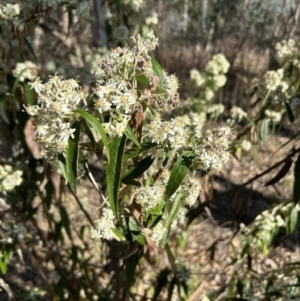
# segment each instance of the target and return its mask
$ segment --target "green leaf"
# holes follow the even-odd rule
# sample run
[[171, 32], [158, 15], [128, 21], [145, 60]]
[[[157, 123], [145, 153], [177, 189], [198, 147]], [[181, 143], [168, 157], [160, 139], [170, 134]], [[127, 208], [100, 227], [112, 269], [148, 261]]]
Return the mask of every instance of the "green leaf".
[[69, 182], [71, 190], [76, 194], [77, 187], [78, 171], [78, 163], [79, 149], [80, 127], [80, 123], [78, 122], [73, 125], [77, 128], [76, 129], [74, 133], [74, 139], [70, 137], [68, 142], [68, 146], [66, 152], [66, 173], [67, 179], [66, 177], [67, 182]]
[[21, 78], [23, 74], [27, 69], [23, 69], [18, 75], [13, 84], [12, 91], [12, 93], [15, 93], [16, 89], [17, 88]]
[[296, 205], [299, 202], [300, 198], [300, 155], [299, 153], [297, 160], [295, 164], [294, 175], [294, 179], [293, 196], [293, 200]]
[[0, 259], [0, 269], [1, 273], [5, 275], [7, 272], [7, 263], [3, 261]]
[[94, 149], [96, 149], [96, 146], [97, 142], [94, 136], [95, 131], [96, 130], [92, 131], [93, 128], [91, 128], [89, 123], [85, 120], [83, 120], [82, 123], [83, 126], [87, 135], [89, 138]]
[[68, 235], [70, 239], [72, 239], [71, 235], [70, 222], [69, 216], [64, 206], [61, 206], [60, 209], [61, 223], [64, 228], [65, 228], [66, 232]]
[[126, 239], [120, 230], [116, 229], [117, 228], [113, 228], [111, 229], [114, 234], [121, 240], [119, 241], [126, 241]]
[[135, 241], [136, 241], [141, 245], [145, 245], [146, 243], [146, 241], [145, 236], [139, 233], [140, 234], [131, 233]]
[[82, 116], [96, 131], [100, 136], [104, 145], [108, 159], [108, 162], [110, 159], [110, 151], [108, 139], [106, 134], [103, 128], [101, 123], [92, 115], [84, 110], [80, 109], [77, 109], [76, 112]]
[[185, 177], [188, 172], [193, 160], [194, 156], [194, 152], [190, 151], [186, 151], [179, 157], [173, 166], [170, 175], [167, 185], [164, 197], [164, 201], [168, 201], [170, 198], [176, 191], [179, 187], [183, 181]]
[[141, 146], [135, 135], [133, 131], [128, 124], [125, 131], [125, 134], [134, 144], [140, 148], [141, 148]]
[[265, 139], [268, 134], [269, 130], [269, 126], [270, 120], [268, 119], [263, 119], [260, 127], [260, 135], [261, 143], [263, 143]]
[[288, 116], [289, 121], [292, 123], [293, 123], [295, 119], [294, 116], [293, 112], [289, 104], [287, 103], [289, 102], [284, 101]]
[[127, 137], [124, 134], [122, 138], [118, 136], [114, 137], [111, 141], [109, 145], [110, 153], [110, 160], [107, 164], [106, 169], [107, 189], [110, 206], [117, 219], [118, 217], [118, 196], [121, 177], [122, 163]]
[[164, 86], [165, 78], [163, 70], [159, 63], [153, 58], [151, 59], [152, 67], [154, 74], [160, 78], [160, 81], [158, 87], [162, 89], [164, 89]]
[[138, 181], [132, 179], [130, 180], [126, 180], [126, 183], [122, 181], [122, 183], [126, 184], [127, 185], [135, 186], [140, 187], [142, 184]]
[[66, 181], [66, 184], [68, 184], [67, 170], [66, 163], [66, 159], [62, 154], [58, 154], [58, 161], [60, 169], [60, 170], [62, 173], [62, 174]]
[[157, 216], [162, 216], [163, 214], [163, 210], [164, 202], [162, 202], [156, 206], [148, 211], [149, 214]]
[[177, 195], [173, 203], [172, 202], [172, 206], [167, 218], [165, 225], [165, 227], [169, 227], [174, 219], [177, 215], [181, 207], [183, 199], [183, 193], [182, 195], [181, 193]]
[[291, 234], [295, 229], [298, 223], [298, 212], [296, 207], [293, 207], [292, 211], [291, 209], [289, 224], [289, 230]]
[[153, 143], [144, 143], [146, 144], [142, 144], [141, 147], [133, 147], [126, 151], [124, 155], [123, 160], [126, 161], [133, 158], [138, 156], [144, 153], [157, 146], [157, 144]]
[[143, 87], [140, 88], [142, 88], [148, 84], [148, 78], [143, 74], [139, 75], [138, 76], [137, 74], [136, 79], [138, 83], [139, 84]]
[[29, 105], [33, 105], [35, 100], [35, 93], [33, 89], [31, 89], [31, 86], [29, 84], [25, 83], [23, 84], [24, 94], [24, 95], [27, 101], [27, 102]]
[[172, 154], [172, 150], [165, 149], [164, 151], [162, 163], [162, 165], [164, 168], [167, 164], [171, 154]]
[[245, 117], [248, 122], [253, 126], [251, 127], [255, 127], [256, 125], [255, 121], [251, 118], [251, 117], [247, 116]]
[[127, 184], [127, 182], [133, 179], [140, 177], [145, 171], [149, 169], [149, 168], [152, 164], [154, 162], [154, 158], [150, 156], [148, 156], [142, 160], [135, 166], [133, 170], [129, 170], [131, 171], [127, 174], [126, 173], [122, 179], [122, 183]]

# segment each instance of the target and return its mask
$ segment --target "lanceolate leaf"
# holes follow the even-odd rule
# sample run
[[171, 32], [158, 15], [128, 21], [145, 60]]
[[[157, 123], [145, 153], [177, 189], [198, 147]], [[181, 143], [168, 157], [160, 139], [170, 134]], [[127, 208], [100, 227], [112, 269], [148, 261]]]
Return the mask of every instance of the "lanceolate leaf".
[[91, 126], [85, 119], [82, 123], [83, 127], [84, 127], [85, 131], [89, 138], [94, 149], [96, 148], [96, 145], [97, 143], [94, 136], [92, 131], [90, 127]]
[[61, 154], [59, 154], [58, 157], [58, 161], [60, 169], [60, 170], [66, 181], [66, 184], [68, 184], [67, 170], [66, 165], [66, 158]]
[[260, 136], [261, 142], [264, 142], [265, 139], [268, 134], [269, 128], [269, 119], [264, 119], [261, 124], [260, 131]]
[[300, 198], [300, 155], [299, 153], [297, 160], [295, 164], [294, 175], [294, 182], [293, 195], [293, 199], [295, 204], [299, 202]]
[[74, 126], [76, 126], [76, 130], [74, 133], [74, 140], [73, 138], [69, 138], [68, 147], [67, 146], [66, 157], [66, 171], [67, 181], [68, 183], [69, 181], [71, 190], [76, 194], [77, 186], [77, 181], [78, 175], [77, 177], [78, 169], [78, 163], [79, 147], [80, 127], [80, 123], [78, 123]]
[[138, 81], [138, 87], [139, 85], [139, 84], [143, 87], [147, 85], [148, 84], [148, 80], [146, 76], [142, 74], [141, 75], [137, 75], [136, 77], [137, 83]]
[[182, 194], [178, 194], [176, 198], [172, 204], [172, 206], [167, 218], [167, 220], [165, 226], [168, 227], [169, 227], [174, 219], [177, 215], [181, 207], [182, 202], [183, 200], [183, 196]]
[[30, 85], [25, 83], [23, 86], [25, 98], [26, 98], [27, 104], [32, 105], [34, 104], [35, 97], [35, 93], [33, 89], [31, 89]]
[[162, 89], [164, 89], [165, 76], [164, 75], [163, 70], [159, 63], [153, 58], [151, 59], [152, 67], [154, 74], [160, 78], [160, 81], [158, 87]]
[[76, 112], [82, 116], [97, 132], [101, 138], [105, 148], [108, 159], [109, 162], [110, 158], [110, 153], [109, 144], [106, 133], [105, 132], [103, 128], [101, 123], [92, 115], [84, 110], [80, 109], [77, 109]]
[[21, 78], [23, 74], [27, 69], [23, 69], [18, 75], [13, 84], [12, 91], [14, 94], [16, 90], [16, 88], [17, 88]]
[[110, 153], [110, 161], [107, 163], [106, 170], [107, 185], [108, 197], [111, 208], [117, 218], [118, 218], [118, 196], [121, 177], [122, 163], [127, 137], [124, 134], [123, 137], [116, 136], [112, 140], [109, 145]]
[[141, 147], [133, 147], [126, 151], [124, 155], [123, 160], [126, 161], [135, 157], [141, 154], [146, 152], [151, 149], [157, 146], [155, 143], [144, 143], [146, 144], [142, 144]]
[[126, 184], [129, 181], [133, 179], [135, 179], [141, 176], [145, 171], [149, 169], [149, 168], [152, 164], [154, 160], [155, 159], [150, 156], [147, 157], [140, 161], [130, 173], [125, 175], [122, 179], [122, 182]]
[[289, 233], [292, 233], [295, 229], [298, 223], [298, 211], [296, 207], [294, 207], [291, 211], [290, 215], [289, 226]]
[[135, 135], [133, 131], [128, 124], [125, 131], [125, 134], [134, 144], [140, 148], [141, 148], [141, 146]]
[[284, 101], [287, 112], [289, 121], [292, 123], [294, 122], [294, 115], [292, 110], [289, 104], [285, 101], [285, 103]]
[[190, 165], [191, 166], [193, 158], [194, 158], [194, 154], [192, 151], [188, 151], [184, 153], [177, 159], [177, 160], [173, 166], [171, 171], [169, 180], [166, 189], [164, 197], [164, 201], [168, 201], [173, 194], [174, 194], [181, 184], [189, 170]]
[[113, 228], [111, 229], [114, 234], [118, 237], [120, 241], [126, 241], [126, 239], [121, 231], [115, 228]]

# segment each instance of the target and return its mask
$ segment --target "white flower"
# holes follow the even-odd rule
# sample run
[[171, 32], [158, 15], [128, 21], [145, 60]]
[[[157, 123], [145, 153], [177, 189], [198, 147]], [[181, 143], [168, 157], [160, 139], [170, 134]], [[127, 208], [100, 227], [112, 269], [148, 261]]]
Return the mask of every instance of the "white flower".
[[114, 220], [114, 216], [112, 210], [109, 208], [103, 208], [102, 210], [101, 217], [98, 219], [94, 221], [96, 227], [93, 229], [91, 229], [91, 236], [93, 239], [97, 239], [101, 238], [109, 240], [115, 239], [119, 239], [117, 237], [111, 229], [115, 228], [113, 221]]
[[27, 79], [31, 81], [33, 81], [37, 78], [38, 70], [38, 66], [32, 62], [30, 61], [26, 61], [23, 63], [18, 63], [13, 71], [13, 75], [16, 77], [19, 77], [19, 79], [22, 83], [23, 82]]
[[152, 12], [145, 18], [145, 22], [148, 26], [154, 24], [152, 25], [157, 25], [158, 23], [158, 16], [156, 12]]
[[102, 114], [105, 112], [110, 111], [111, 109], [112, 104], [109, 102], [108, 102], [106, 98], [101, 98], [96, 100], [95, 101], [95, 107], [97, 108], [99, 113]]
[[168, 230], [167, 229], [163, 224], [161, 221], [155, 226], [151, 235], [152, 240], [158, 245], [162, 239], [167, 233]]
[[239, 122], [241, 122], [243, 118], [246, 118], [248, 114], [241, 108], [236, 106], [233, 106], [230, 111], [231, 118]]
[[110, 136], [114, 136], [116, 135], [120, 137], [122, 137], [124, 132], [125, 132], [127, 124], [128, 123], [120, 122], [116, 122], [112, 124], [110, 124], [109, 133]]
[[240, 146], [241, 146], [242, 149], [247, 152], [251, 150], [252, 146], [252, 143], [248, 140], [243, 140]]
[[192, 69], [190, 72], [190, 78], [194, 81], [195, 81], [196, 84], [199, 88], [205, 81], [205, 80], [201, 74], [197, 69]]

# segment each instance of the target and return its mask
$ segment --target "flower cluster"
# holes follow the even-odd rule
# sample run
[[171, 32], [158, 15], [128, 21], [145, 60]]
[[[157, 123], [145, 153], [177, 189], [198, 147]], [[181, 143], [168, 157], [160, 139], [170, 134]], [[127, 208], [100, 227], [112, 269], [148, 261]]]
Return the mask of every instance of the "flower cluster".
[[17, 4], [11, 4], [7, 3], [7, 4], [3, 3], [5, 4], [0, 4], [0, 25], [1, 29], [0, 36], [1, 48], [0, 52], [1, 56], [2, 57], [5, 52], [9, 48], [9, 44], [14, 43], [17, 41], [13, 38], [13, 34], [11, 29], [15, 21], [17, 20], [21, 10], [19, 5]]
[[190, 72], [190, 77], [195, 87], [195, 92], [194, 97], [190, 98], [185, 101], [184, 105], [179, 107], [173, 114], [183, 114], [191, 111], [196, 112], [205, 112], [206, 116], [205, 119], [211, 118], [212, 119], [217, 119], [222, 114], [224, 110], [224, 106], [220, 104], [216, 105], [212, 105], [212, 101], [216, 95], [219, 89], [225, 85], [227, 79], [225, 74], [228, 72], [230, 65], [229, 63], [223, 54], [216, 54], [207, 64], [203, 72], [198, 71], [197, 69], [192, 69]]
[[94, 239], [98, 239], [100, 238], [109, 240], [116, 239], [117, 239], [117, 237], [112, 230], [113, 229], [115, 228], [114, 223], [114, 215], [111, 209], [109, 208], [103, 208], [101, 213], [101, 217], [98, 219], [94, 221], [95, 225], [95, 228], [91, 229], [91, 237]]
[[[148, 186], [142, 186], [136, 189], [135, 196], [135, 201], [142, 206], [142, 210], [146, 212], [157, 207], [162, 204], [165, 191], [168, 181], [170, 173], [164, 168], [163, 173], [159, 179], [155, 184]], [[183, 206], [187, 206], [192, 207], [195, 203], [199, 195], [201, 187], [199, 181], [195, 178], [187, 175], [185, 179], [174, 195], [171, 197], [170, 202], [174, 201], [179, 194], [183, 194]]]
[[[178, 87], [178, 79], [173, 75], [168, 75], [164, 72], [164, 88], [161, 93], [155, 93], [161, 80], [153, 72], [151, 58], [148, 54], [149, 51], [154, 50], [157, 44], [157, 39], [150, 30], [144, 40], [139, 35], [133, 39], [134, 45], [131, 49], [125, 48], [118, 48], [112, 51], [98, 62], [98, 66], [95, 69], [93, 95], [94, 105], [100, 115], [108, 115], [109, 113], [110, 118], [109, 122], [103, 123], [106, 133], [112, 137], [116, 135], [122, 136], [133, 113], [143, 102], [151, 105], [158, 109], [163, 108], [167, 106], [174, 107], [178, 105], [179, 99], [177, 91]], [[137, 87], [139, 79], [142, 75], [146, 78], [147, 84], [142, 87], [137, 94]]]
[[272, 209], [265, 211], [256, 217], [256, 218], [249, 228], [244, 226], [243, 232], [247, 238], [247, 243], [254, 245], [263, 249], [264, 253], [267, 253], [270, 244], [280, 228], [286, 228], [289, 233], [295, 230], [292, 228], [296, 226], [300, 210], [300, 205], [290, 202], [288, 203], [282, 203], [278, 205]]
[[74, 79], [64, 80], [55, 74], [49, 81], [44, 84], [37, 78], [31, 85], [36, 92], [38, 97], [38, 104], [33, 106], [29, 106], [25, 108], [28, 114], [34, 117], [34, 121], [36, 130], [35, 135], [38, 142], [41, 148], [41, 156], [51, 163], [55, 167], [57, 167], [57, 154], [64, 154], [68, 145], [69, 138], [72, 137], [75, 130], [72, 126], [78, 118], [77, 114], [74, 111], [84, 99], [84, 93], [80, 88], [78, 83]]
[[22, 182], [22, 178], [23, 172], [20, 170], [13, 170], [12, 166], [8, 165], [3, 165], [5, 166], [0, 165], [0, 192], [3, 191], [12, 191], [15, 187], [20, 185]]
[[224, 112], [225, 108], [223, 104], [212, 104], [212, 105], [208, 107], [206, 113], [211, 115], [211, 118], [217, 118]]
[[158, 23], [158, 16], [156, 12], [152, 11], [153, 12], [148, 13], [147, 18], [146, 16], [145, 21], [146, 25], [150, 26], [151, 25], [157, 25]]
[[232, 119], [238, 122], [240, 122], [245, 118], [248, 116], [247, 112], [245, 112], [242, 108], [235, 106], [233, 106], [230, 111], [230, 115]]
[[247, 152], [251, 150], [252, 148], [252, 143], [248, 140], [243, 140], [240, 145], [243, 151]]
[[12, 4], [6, 3], [8, 4], [1, 4], [0, 7], [0, 19], [1, 25], [4, 20], [8, 20], [12, 19], [20, 14], [20, 8], [18, 4]]
[[196, 69], [192, 69], [191, 71], [190, 69], [190, 77], [195, 83], [197, 87], [200, 87], [205, 81], [205, 80], [202, 74]]
[[[289, 105], [293, 112], [294, 118], [298, 117], [300, 113], [299, 102], [299, 92], [297, 88], [299, 84], [300, 54], [298, 45], [294, 40], [290, 39], [276, 44], [277, 55], [277, 59], [281, 67], [276, 70], [267, 71], [262, 82], [258, 82], [257, 80], [253, 81], [253, 91], [265, 100], [270, 100], [271, 108], [272, 110], [266, 112], [267, 118], [271, 119], [274, 122], [278, 122], [286, 111], [286, 105]], [[275, 117], [275, 111], [278, 113]]]
[[298, 48], [299, 44], [297, 46], [295, 41], [291, 39], [287, 40], [285, 40], [281, 42], [276, 44], [277, 56], [278, 59], [280, 63], [292, 62], [292, 64], [298, 68], [300, 68], [299, 52]]
[[286, 91], [288, 87], [288, 83], [283, 80], [284, 78], [284, 69], [282, 68], [277, 70], [267, 71], [267, 72], [265, 76], [265, 84], [267, 89], [273, 91], [275, 91], [279, 86], [281, 87], [281, 91]]
[[19, 77], [20, 82], [24, 82], [26, 80], [33, 81], [37, 78], [38, 74], [38, 66], [34, 63], [30, 61], [27, 61], [23, 63], [18, 63], [13, 71], [13, 75], [16, 77], [20, 76]]
[[265, 116], [271, 120], [275, 123], [279, 123], [281, 120], [282, 116], [281, 112], [279, 112], [272, 110], [266, 110], [265, 112]]
[[129, 5], [134, 12], [139, 12], [142, 8], [144, 4], [143, 0], [124, 0], [124, 4]]
[[162, 121], [158, 119], [152, 121], [147, 128], [148, 132], [147, 134], [152, 143], [156, 143], [164, 148], [167, 148], [172, 150], [174, 154], [190, 148], [195, 149], [195, 154], [196, 154], [193, 165], [195, 169], [202, 168], [206, 170], [209, 169], [216, 171], [220, 170], [229, 160], [229, 155], [228, 150], [231, 131], [229, 127], [220, 127], [211, 133], [203, 132], [203, 118], [201, 114], [191, 113], [190, 114], [178, 117], [169, 121]]
[[[184, 224], [187, 210], [186, 211], [185, 206], [191, 207], [195, 205], [200, 192], [201, 186], [199, 181], [194, 177], [187, 175], [183, 182], [177, 190], [167, 202], [168, 204], [172, 204], [178, 196], [182, 197], [182, 204], [176, 217], [172, 221], [171, 226], [170, 224], [171, 229], [175, 229]], [[168, 170], [164, 169], [162, 174], [157, 182], [152, 185], [148, 186], [143, 186], [138, 188], [135, 193], [135, 201], [142, 206], [143, 213], [145, 210], [146, 213], [153, 209], [157, 207], [161, 207], [165, 199], [163, 199], [167, 184], [169, 179], [170, 173]], [[169, 232], [168, 227], [166, 223], [168, 218], [168, 211], [165, 210], [163, 215], [161, 219], [154, 228], [151, 233], [151, 237], [154, 242], [159, 245], [164, 236]]]
[[[229, 63], [223, 54], [215, 54], [212, 58], [207, 64], [205, 68], [205, 73], [201, 74], [197, 69], [191, 69], [190, 74], [191, 79], [195, 82], [197, 87], [199, 87], [205, 83], [206, 83], [208, 92], [207, 90], [208, 98], [205, 99], [211, 100], [214, 95], [214, 91], [216, 89], [224, 86], [226, 82], [226, 78], [225, 74], [228, 72], [230, 65]], [[213, 94], [212, 96], [208, 94]]]
[[141, 187], [137, 189], [135, 197], [136, 202], [141, 205], [142, 209], [146, 211], [148, 211], [160, 205], [163, 199], [165, 188], [163, 185], [157, 183], [153, 185], [149, 186], [141, 186]]

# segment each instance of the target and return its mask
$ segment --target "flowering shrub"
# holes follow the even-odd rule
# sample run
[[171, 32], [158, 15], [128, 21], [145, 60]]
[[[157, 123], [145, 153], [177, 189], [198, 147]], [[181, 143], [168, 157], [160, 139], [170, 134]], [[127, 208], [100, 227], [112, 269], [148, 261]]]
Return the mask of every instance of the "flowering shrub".
[[[286, 113], [292, 122], [299, 116], [299, 53], [296, 41], [284, 41], [276, 46], [280, 69], [266, 72], [262, 80], [253, 81], [253, 111], [234, 106], [229, 111], [229, 119], [216, 126], [211, 121], [216, 121], [225, 110], [223, 104], [213, 104], [216, 93], [227, 83], [226, 74], [231, 66], [223, 54], [215, 54], [203, 70], [191, 70], [193, 96], [181, 104], [178, 92], [179, 82], [175, 75], [169, 75], [150, 54], [155, 50], [158, 40], [151, 30], [142, 31], [144, 24], [155, 26], [158, 20], [156, 12], [147, 12], [145, 1], [102, 1], [101, 14], [109, 35], [109, 45], [127, 45], [85, 57], [92, 80], [88, 89], [82, 81], [54, 74], [45, 81], [46, 76], [34, 53], [34, 28], [42, 18], [61, 7], [69, 13], [68, 32], [73, 24], [73, 19], [89, 18], [92, 1], [45, 1], [35, 0], [14, 4], [0, 3], [0, 111], [7, 133], [18, 136], [18, 158], [0, 164], [0, 212], [12, 208], [18, 215], [17, 224], [3, 221], [0, 226], [0, 271], [5, 274], [10, 259], [16, 250], [22, 258], [20, 249], [22, 245], [31, 250], [32, 263], [38, 257], [34, 248], [36, 242], [43, 244], [49, 258], [47, 265], [54, 299], [95, 300], [126, 299], [137, 277], [138, 263], [142, 263], [142, 257], [149, 261], [149, 250], [165, 251], [170, 265], [157, 276], [157, 284], [151, 284], [154, 289], [153, 300], [157, 299], [163, 287], [168, 286], [168, 298], [170, 299], [177, 285], [179, 298], [188, 296], [188, 282], [192, 276], [187, 264], [176, 260], [169, 242], [172, 234], [184, 236], [187, 216], [196, 209], [202, 182], [196, 174], [200, 169], [207, 175], [221, 171], [230, 160], [230, 153], [247, 152], [261, 145], [269, 132], [269, 125], [277, 125]], [[242, 250], [238, 250], [228, 297], [251, 298], [258, 296], [251, 286], [254, 276], [247, 270], [244, 274], [241, 268], [251, 252], [262, 249], [265, 255], [275, 235], [284, 227], [290, 234], [299, 223], [299, 158], [295, 167], [294, 198], [261, 213], [248, 227], [241, 224]], [[101, 261], [100, 272], [96, 273], [91, 259], [98, 248], [88, 249], [84, 235], [86, 224], [78, 231], [59, 190], [53, 179], [53, 169], [57, 171], [70, 187], [81, 210], [92, 225], [88, 234], [102, 247], [112, 248], [112, 257]], [[102, 200], [98, 219], [92, 221], [76, 194], [78, 183], [85, 174], [99, 192]], [[99, 152], [103, 153], [106, 184], [100, 189], [88, 165], [92, 157]], [[278, 174], [265, 185], [273, 185], [283, 178], [292, 166], [292, 157], [300, 151], [295, 148], [290, 155], [270, 169], [283, 165]], [[33, 122], [35, 138], [40, 148], [38, 161], [33, 158], [27, 148], [33, 147], [28, 140]], [[106, 273], [110, 283], [99, 288], [95, 278]], [[37, 235], [33, 237], [23, 222], [31, 222]], [[47, 231], [38, 221], [37, 216], [43, 216], [47, 222]], [[291, 269], [296, 282], [290, 285], [297, 287], [296, 269]], [[74, 233], [79, 237], [80, 243], [75, 242]], [[130, 34], [144, 32], [129, 39]], [[22, 299], [35, 298], [30, 294]], [[202, 207], [213, 201], [208, 199]], [[262, 175], [257, 175], [250, 183]]]
[[[132, 223], [140, 224], [140, 232], [137, 239], [145, 245], [147, 234], [158, 244], [165, 244], [171, 228], [184, 218], [184, 206], [193, 206], [199, 194], [200, 185], [196, 179], [187, 175], [189, 169], [194, 174], [198, 169], [219, 171], [229, 161], [228, 145], [231, 132], [230, 127], [222, 126], [210, 132], [203, 131], [204, 125], [200, 115], [192, 113], [167, 121], [162, 121], [159, 112], [167, 108], [171, 110], [179, 104], [177, 89], [178, 83], [175, 76], [166, 74], [155, 60], [150, 57], [148, 52], [153, 50], [157, 44], [157, 39], [150, 30], [144, 40], [139, 35], [133, 38], [133, 48], [117, 48], [100, 60], [94, 75], [91, 95], [86, 95], [74, 80], [63, 80], [57, 76], [52, 77], [47, 83], [43, 84], [37, 78], [31, 85], [38, 95], [38, 105], [26, 107], [27, 112], [32, 116], [35, 124], [37, 140], [41, 146], [41, 155], [70, 182], [71, 188], [76, 192], [77, 180], [81, 176], [90, 154], [81, 148], [81, 137], [86, 134], [90, 139], [90, 145], [95, 150], [101, 142], [108, 159], [106, 167], [109, 207], [104, 207], [102, 216], [97, 222], [97, 228], [92, 231], [92, 236], [109, 239], [116, 238], [124, 240], [127, 230], [123, 233], [113, 227], [113, 215], [120, 220], [122, 216], [131, 212]], [[133, 186], [129, 204], [119, 198], [119, 191], [126, 186]], [[167, 168], [168, 160], [171, 165], [171, 173]], [[147, 171], [153, 164], [154, 168], [151, 172]], [[139, 215], [133, 215], [136, 210]]]

